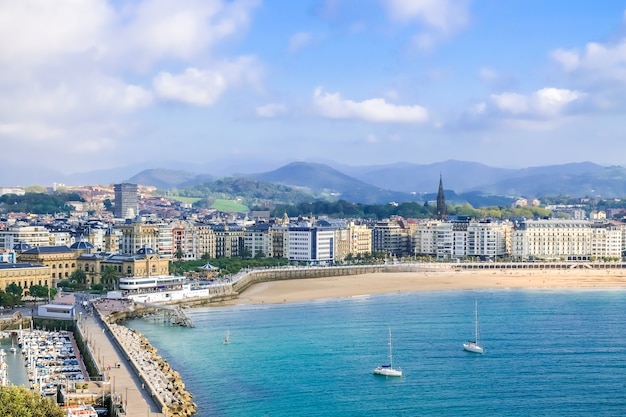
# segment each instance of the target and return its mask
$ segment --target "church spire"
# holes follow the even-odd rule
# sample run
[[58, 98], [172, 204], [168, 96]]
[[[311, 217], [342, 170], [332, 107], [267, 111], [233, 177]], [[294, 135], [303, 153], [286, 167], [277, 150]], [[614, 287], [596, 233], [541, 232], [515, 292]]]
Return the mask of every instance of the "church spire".
[[439, 220], [447, 220], [447, 210], [444, 193], [442, 180], [442, 176], [440, 173], [440, 179], [436, 207], [435, 218]]

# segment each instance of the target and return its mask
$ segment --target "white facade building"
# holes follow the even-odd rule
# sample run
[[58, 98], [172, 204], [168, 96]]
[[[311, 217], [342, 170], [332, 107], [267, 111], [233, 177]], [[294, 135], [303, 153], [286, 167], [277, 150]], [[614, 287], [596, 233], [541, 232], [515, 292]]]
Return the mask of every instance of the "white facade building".
[[9, 250], [13, 249], [15, 245], [21, 242], [28, 243], [31, 247], [50, 246], [50, 234], [48, 229], [42, 226], [15, 226], [5, 230], [0, 231], [0, 249]]
[[325, 229], [314, 227], [308, 227], [290, 227], [288, 233], [288, 260], [293, 261], [319, 263], [334, 262], [334, 238], [335, 232], [331, 229]]
[[534, 258], [544, 260], [589, 260], [592, 255], [592, 223], [585, 220], [528, 220], [521, 222], [512, 235], [512, 255], [522, 260], [526, 260]]

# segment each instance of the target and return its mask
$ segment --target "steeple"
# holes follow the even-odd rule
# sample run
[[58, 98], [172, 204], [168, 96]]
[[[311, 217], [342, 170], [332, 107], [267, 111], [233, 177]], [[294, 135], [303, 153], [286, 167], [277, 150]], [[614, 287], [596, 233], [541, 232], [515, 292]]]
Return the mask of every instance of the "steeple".
[[444, 193], [442, 180], [442, 176], [440, 173], [440, 179], [436, 205], [435, 218], [439, 220], [447, 220], [447, 210]]

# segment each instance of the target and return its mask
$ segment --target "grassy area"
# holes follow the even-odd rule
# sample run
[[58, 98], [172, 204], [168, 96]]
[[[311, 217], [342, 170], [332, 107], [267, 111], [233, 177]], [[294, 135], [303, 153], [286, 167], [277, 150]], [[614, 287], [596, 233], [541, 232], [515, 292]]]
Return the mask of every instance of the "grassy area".
[[192, 204], [202, 199], [200, 198], [189, 197], [175, 196], [169, 196], [168, 198], [184, 203]]
[[239, 213], [244, 213], [249, 211], [248, 207], [235, 201], [222, 199], [216, 199], [211, 207], [219, 211], [223, 212], [234, 213], [232, 212]]

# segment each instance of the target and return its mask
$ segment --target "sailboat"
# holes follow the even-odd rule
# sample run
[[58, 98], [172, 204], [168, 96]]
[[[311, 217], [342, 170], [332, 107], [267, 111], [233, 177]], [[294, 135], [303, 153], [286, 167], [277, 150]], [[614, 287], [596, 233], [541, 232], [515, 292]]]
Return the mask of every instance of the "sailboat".
[[12, 345], [10, 349], [11, 353], [16, 353], [17, 351], [17, 349], [16, 349], [13, 336], [11, 337]]
[[229, 344], [230, 342], [230, 334], [229, 330], [227, 330], [226, 335], [224, 339], [224, 344]]
[[474, 340], [471, 340], [463, 344], [463, 349], [469, 352], [478, 353], [482, 354], [484, 350], [479, 344], [479, 333], [478, 320], [478, 316], [477, 299], [475, 305], [475, 333]]
[[402, 370], [393, 368], [392, 341], [391, 329], [389, 327], [389, 365], [382, 365], [375, 368], [373, 372], [376, 375], [399, 377], [403, 376], [402, 375]]

